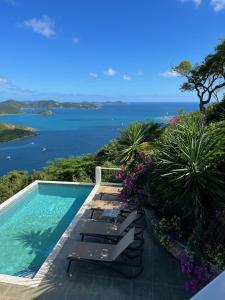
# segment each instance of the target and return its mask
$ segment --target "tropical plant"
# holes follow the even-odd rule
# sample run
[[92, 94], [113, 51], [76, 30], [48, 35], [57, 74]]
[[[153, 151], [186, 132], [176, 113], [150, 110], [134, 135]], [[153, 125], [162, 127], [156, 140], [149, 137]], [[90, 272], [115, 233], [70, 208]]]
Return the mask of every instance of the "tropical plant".
[[27, 185], [28, 185], [29, 180], [27, 171], [11, 171], [6, 175], [0, 178], [0, 203], [6, 200], [13, 195], [22, 189]]
[[162, 129], [160, 125], [155, 123], [132, 123], [130, 126], [122, 130], [119, 139], [118, 139], [120, 147], [120, 154], [118, 159], [121, 163], [130, 164], [138, 157], [140, 152], [144, 151], [145, 152], [150, 152], [150, 143], [154, 141], [161, 133]]
[[215, 52], [207, 56], [201, 64], [197, 64], [193, 66], [187, 61], [183, 61], [177, 66], [173, 70], [177, 72], [182, 76], [186, 78], [186, 82], [182, 83], [181, 90], [184, 91], [195, 91], [200, 101], [199, 106], [201, 111], [205, 111], [205, 105], [209, 104], [211, 100], [215, 99], [218, 100], [218, 93], [221, 89], [225, 87], [225, 39], [223, 39], [219, 45], [215, 48]]
[[110, 161], [111, 163], [116, 165], [118, 156], [120, 152], [118, 140], [111, 140], [111, 141], [100, 149], [96, 154], [95, 159], [97, 164], [102, 166], [105, 165], [105, 162]]
[[75, 181], [86, 182], [90, 182], [94, 181], [95, 161], [94, 156], [92, 155], [82, 155], [84, 156], [65, 158], [59, 158], [53, 161], [48, 162], [47, 165], [44, 169], [44, 173], [48, 176], [49, 180]]
[[208, 106], [206, 112], [206, 116], [208, 124], [210, 122], [217, 122], [223, 120], [225, 120], [225, 96], [224, 96], [221, 102], [216, 102], [211, 105]]
[[167, 190], [167, 196], [182, 210], [184, 215], [190, 215], [194, 216], [196, 223], [199, 218], [202, 219], [206, 213], [211, 211], [216, 207], [220, 207], [225, 205], [225, 187], [224, 183], [225, 177], [225, 171], [219, 169], [218, 165], [220, 161], [224, 160], [225, 132], [225, 125], [217, 126], [207, 126], [204, 115], [200, 113], [195, 113], [190, 115], [184, 115], [180, 117], [180, 121], [175, 124], [168, 127], [157, 144], [156, 161], [154, 171], [154, 179], [155, 185], [158, 185], [158, 189]]

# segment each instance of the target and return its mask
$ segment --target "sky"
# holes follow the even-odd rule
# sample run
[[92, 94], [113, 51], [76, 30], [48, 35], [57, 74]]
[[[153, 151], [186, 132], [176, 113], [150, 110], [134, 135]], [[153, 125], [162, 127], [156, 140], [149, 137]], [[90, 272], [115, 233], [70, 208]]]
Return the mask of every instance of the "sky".
[[107, 100], [140, 101], [196, 101], [196, 95], [189, 93], [183, 93], [178, 89], [183, 80], [170, 70], [182, 60], [188, 60], [194, 63], [201, 62], [206, 55], [213, 52], [214, 48], [225, 34], [225, 0], [0, 0], [0, 101], [8, 99], [29, 100], [52, 99], [60, 101], [103, 101]]

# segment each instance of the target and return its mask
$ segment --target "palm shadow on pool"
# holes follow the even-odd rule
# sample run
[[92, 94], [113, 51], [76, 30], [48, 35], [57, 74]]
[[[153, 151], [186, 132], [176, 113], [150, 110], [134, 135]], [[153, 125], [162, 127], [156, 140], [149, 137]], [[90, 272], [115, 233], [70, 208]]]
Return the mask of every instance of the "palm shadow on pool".
[[19, 276], [32, 278], [37, 272], [56, 244], [68, 226], [75, 215], [77, 211], [77, 204], [75, 200], [67, 212], [61, 219], [57, 226], [54, 228], [51, 227], [44, 230], [33, 230], [29, 231], [29, 229], [16, 236], [15, 239], [21, 242], [26, 250], [28, 250], [28, 254], [34, 256], [34, 257], [30, 263], [26, 268], [27, 269], [22, 270], [14, 275]]
[[29, 231], [31, 232], [25, 231], [16, 237], [16, 239], [20, 241], [23, 244], [24, 248], [28, 249], [28, 254], [30, 255], [34, 255], [34, 258], [26, 269], [22, 270], [16, 274], [14, 275], [19, 276], [26, 277], [30, 277], [32, 278], [41, 266], [43, 262], [43, 261], [48, 255], [48, 253], [46, 257], [46, 253], [48, 252], [49, 248], [49, 241], [52, 237], [53, 233], [52, 227], [48, 229], [43, 231], [39, 230], [35, 231], [36, 230]]

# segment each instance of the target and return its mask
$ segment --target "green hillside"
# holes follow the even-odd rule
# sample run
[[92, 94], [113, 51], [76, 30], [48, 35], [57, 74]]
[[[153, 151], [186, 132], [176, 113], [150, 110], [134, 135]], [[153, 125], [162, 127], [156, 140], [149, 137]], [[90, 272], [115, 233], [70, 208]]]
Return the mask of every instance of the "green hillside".
[[23, 111], [20, 107], [19, 105], [11, 103], [2, 102], [1, 104], [0, 102], [0, 115], [11, 114], [19, 114], [23, 113]]
[[31, 128], [27, 127], [12, 125], [6, 123], [0, 122], [0, 142], [7, 142], [12, 140], [26, 137], [35, 135], [35, 130]]
[[6, 100], [8, 101], [0, 102], [0, 115], [11, 114], [19, 114], [27, 112], [23, 110], [30, 109], [46, 110], [57, 109], [96, 109], [100, 107], [100, 104], [99, 104], [92, 102], [65, 102], [63, 103], [52, 100], [43, 100], [28, 102], [19, 101], [15, 100]]

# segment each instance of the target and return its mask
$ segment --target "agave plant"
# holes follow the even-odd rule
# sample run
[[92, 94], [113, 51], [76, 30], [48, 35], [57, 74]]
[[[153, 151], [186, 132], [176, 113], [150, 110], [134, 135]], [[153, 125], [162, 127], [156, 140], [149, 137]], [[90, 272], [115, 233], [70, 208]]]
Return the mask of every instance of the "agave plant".
[[161, 128], [159, 124], [149, 123], [133, 123], [127, 128], [122, 130], [121, 133], [119, 140], [120, 150], [120, 154], [118, 158], [119, 162], [127, 164], [132, 163], [137, 156], [139, 152], [148, 150], [150, 145], [148, 144], [160, 135], [162, 129]]
[[189, 115], [185, 115], [181, 116], [180, 121], [177, 123], [168, 127], [162, 136], [157, 146], [157, 150], [156, 154], [157, 160], [155, 172], [156, 177], [155, 184], [162, 184], [172, 197], [180, 208], [187, 214], [191, 214], [198, 218], [202, 218], [206, 212], [217, 206], [225, 205], [225, 172], [219, 168], [220, 162], [224, 160], [225, 132], [225, 126], [222, 122], [220, 126], [207, 126], [204, 115], [200, 113]]

